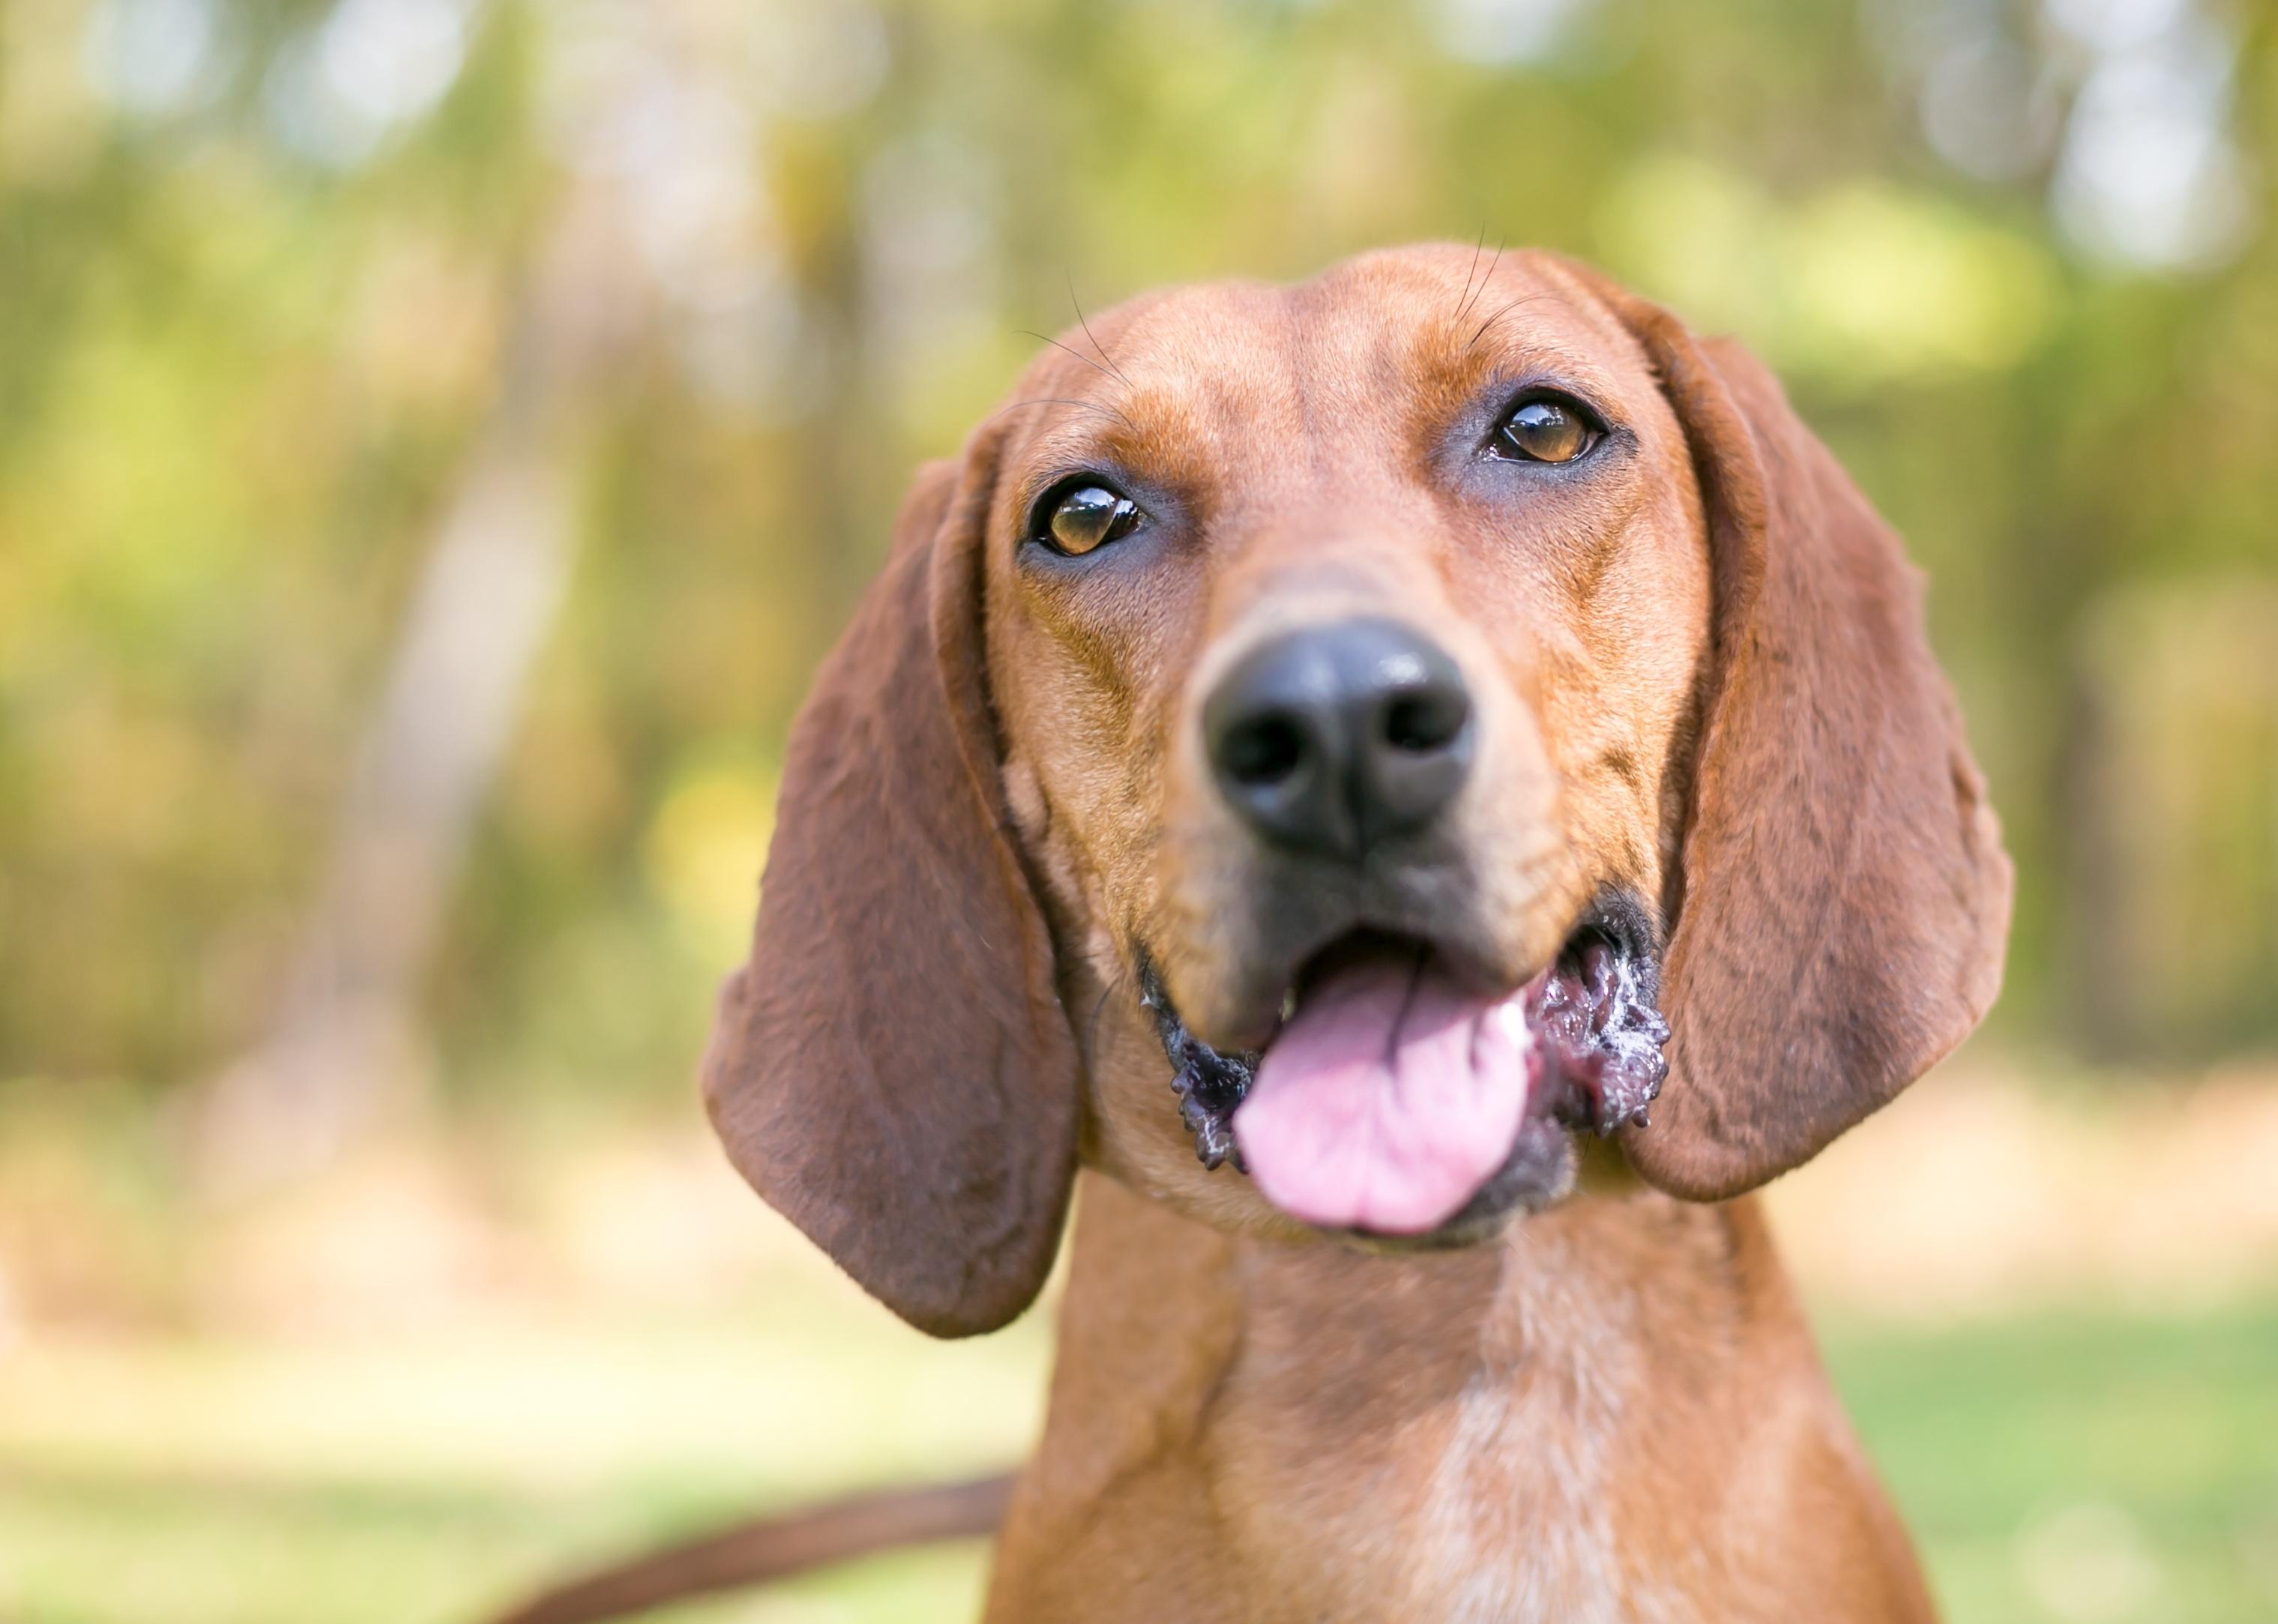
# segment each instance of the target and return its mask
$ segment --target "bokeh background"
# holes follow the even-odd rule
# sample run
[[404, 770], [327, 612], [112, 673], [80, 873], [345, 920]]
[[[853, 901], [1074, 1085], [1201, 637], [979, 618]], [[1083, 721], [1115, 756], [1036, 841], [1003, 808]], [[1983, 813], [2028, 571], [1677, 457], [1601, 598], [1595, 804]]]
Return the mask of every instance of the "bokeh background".
[[[1760, 350], [1930, 571], [1932, 620], [2021, 865], [2009, 989], [1987, 1032], [1897, 1106], [1773, 1194], [1843, 1387], [1959, 1620], [2205, 1621], [2278, 1618], [2278, 19], [2247, 0], [6, 0], [0, 4], [0, 1619], [13, 1624], [444, 1624], [568, 1567], [841, 1488], [1010, 1461], [1037, 1424], [1049, 1315], [975, 1345], [929, 1345], [868, 1303], [733, 1182], [702, 1132], [690, 1080], [714, 986], [746, 929], [788, 715], [870, 570], [912, 463], [952, 448], [1047, 332], [1166, 278], [1301, 275], [1351, 249], [1426, 235], [1573, 250]], [[971, 1617], [983, 1552], [919, 1552], [676, 1616], [782, 1624]]]

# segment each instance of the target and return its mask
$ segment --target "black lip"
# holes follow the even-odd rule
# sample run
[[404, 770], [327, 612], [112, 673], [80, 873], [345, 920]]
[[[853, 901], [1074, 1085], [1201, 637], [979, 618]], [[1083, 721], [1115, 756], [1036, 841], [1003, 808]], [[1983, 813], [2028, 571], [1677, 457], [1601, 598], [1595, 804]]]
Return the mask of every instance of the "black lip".
[[1653, 975], [1652, 990], [1657, 993], [1659, 964], [1662, 948], [1660, 934], [1647, 910], [1633, 893], [1623, 888], [1601, 891], [1571, 930], [1562, 955], [1571, 952], [1582, 939], [1595, 934]]
[[1589, 1129], [1603, 1139], [1626, 1125], [1648, 1126], [1650, 1109], [1668, 1072], [1663, 1051], [1671, 1032], [1659, 1010], [1659, 943], [1651, 918], [1633, 897], [1610, 893], [1595, 902], [1567, 940], [1540, 1005], [1529, 1013], [1539, 1041], [1548, 1047], [1551, 1064], [1540, 1106], [1570, 1130]]
[[1252, 1083], [1261, 1052], [1222, 1053], [1192, 1035], [1183, 1024], [1150, 957], [1141, 949], [1136, 955], [1142, 1004], [1152, 1014], [1158, 1035], [1173, 1069], [1172, 1086], [1178, 1097], [1181, 1121], [1194, 1139], [1197, 1158], [1209, 1171], [1231, 1160], [1238, 1171], [1246, 1171], [1233, 1135], [1232, 1118]]

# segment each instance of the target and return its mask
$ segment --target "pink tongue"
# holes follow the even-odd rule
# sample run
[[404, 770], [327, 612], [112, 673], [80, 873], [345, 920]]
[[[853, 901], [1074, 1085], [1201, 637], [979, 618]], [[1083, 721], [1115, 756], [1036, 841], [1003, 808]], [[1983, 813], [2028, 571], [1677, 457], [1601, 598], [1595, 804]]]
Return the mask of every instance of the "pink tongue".
[[1333, 971], [1309, 992], [1301, 1008], [1266, 1050], [1250, 1090], [1234, 1117], [1234, 1132], [1251, 1177], [1269, 1199], [1292, 1216], [1325, 1227], [1359, 1227], [1387, 1233], [1426, 1231], [1452, 1217], [1504, 1160], [1514, 1144], [1531, 1082], [1533, 1041], [1524, 1016], [1524, 991], [1494, 1000], [1467, 993], [1427, 958], [1374, 953]]

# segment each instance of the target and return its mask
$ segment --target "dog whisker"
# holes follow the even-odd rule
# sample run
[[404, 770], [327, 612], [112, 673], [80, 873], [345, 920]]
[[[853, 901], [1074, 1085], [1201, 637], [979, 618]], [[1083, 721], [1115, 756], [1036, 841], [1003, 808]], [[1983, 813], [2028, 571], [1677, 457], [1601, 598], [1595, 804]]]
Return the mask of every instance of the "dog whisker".
[[1465, 347], [1465, 353], [1469, 354], [1484, 336], [1487, 330], [1513, 310], [1535, 301], [1555, 296], [1545, 292], [1522, 296], [1512, 301], [1496, 311], [1483, 322]]
[[1467, 268], [1466, 279], [1463, 292], [1452, 319], [1460, 320], [1470, 300], [1479, 258], [1484, 249], [1484, 239], [1487, 226], [1484, 221], [1475, 246], [1473, 259]]
[[1086, 336], [1117, 377], [1128, 387], [1135, 387], [1093, 332], [1074, 288], [1072, 272], [1066, 275], [1072, 304], [1077, 312], [1080, 324]]
[[1016, 330], [1019, 335], [1037, 339], [1056, 347], [1102, 376], [1128, 385], [1128, 378], [1123, 378], [1120, 373], [1113, 372], [1056, 338], [1031, 330]]
[[1047, 397], [1036, 397], [1011, 403], [992, 413], [990, 419], [1022, 408], [1047, 405], [1061, 405], [1113, 417], [1120, 422], [1135, 434], [1141, 432], [1136, 423], [1120, 409], [1099, 403], [1066, 398]]
[[1504, 252], [1505, 240], [1499, 240], [1497, 249], [1477, 288], [1471, 291], [1463, 306], [1457, 310], [1455, 320], [1460, 321], [1465, 316], [1491, 283]]
[[1129, 971], [1120, 968], [1104, 985], [1086, 1025], [1082, 1056], [1087, 1070], [1091, 1069], [1096, 1062], [1097, 1048], [1097, 1029], [1099, 1021], [1112, 995], [1129, 980]]

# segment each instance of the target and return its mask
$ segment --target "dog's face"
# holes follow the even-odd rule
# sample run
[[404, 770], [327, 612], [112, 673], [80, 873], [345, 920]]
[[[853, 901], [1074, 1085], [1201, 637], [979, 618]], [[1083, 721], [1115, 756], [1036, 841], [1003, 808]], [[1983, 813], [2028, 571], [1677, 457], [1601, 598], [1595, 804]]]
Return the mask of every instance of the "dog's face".
[[928, 1330], [982, 1330], [1018, 1312], [1043, 1278], [1077, 1157], [1213, 1224], [1290, 1237], [1323, 1230], [1415, 1244], [1472, 1242], [1571, 1183], [1574, 1133], [1614, 1134], [1637, 1171], [1678, 1195], [1722, 1197], [1793, 1165], [1904, 1085], [1974, 1022], [1996, 987], [2009, 880], [1894, 543], [1758, 370], [1578, 266], [1440, 247], [1366, 256], [1301, 286], [1211, 286], [1143, 299], [1065, 336], [950, 464], [921, 477], [886, 572], [823, 675], [795, 735], [752, 964], [729, 984], [706, 1078], [715, 1120], [745, 1174], [876, 1293]]
[[[1372, 255], [1299, 288], [1196, 287], [1151, 299], [1078, 331], [1021, 380], [998, 448], [986, 540], [987, 674], [999, 717], [1007, 803], [1050, 904], [1066, 1000], [1082, 1019], [1093, 1155], [1119, 1177], [1223, 1224], [1331, 1227], [1382, 1236], [1478, 1239], [1511, 1206], [1551, 1199], [1567, 1184], [1571, 1127], [1609, 1128], [1641, 1110], [1658, 1071], [1609, 1101], [1601, 1069], [1560, 1064], [1550, 1020], [1589, 987], [1593, 952], [1649, 997], [1667, 872], [1683, 825], [1682, 782], [1708, 662], [1711, 560], [1690, 449], [1641, 344], [1555, 263], [1496, 265], [1465, 248]], [[1649, 1005], [1628, 1027], [1649, 1069], [1659, 1063]], [[1164, 1038], [1187, 1072], [1184, 1102], [1167, 1089]]]

